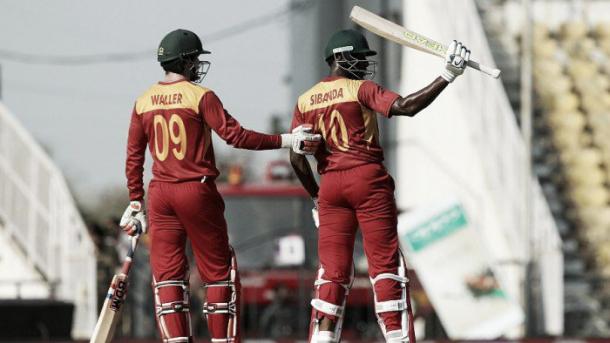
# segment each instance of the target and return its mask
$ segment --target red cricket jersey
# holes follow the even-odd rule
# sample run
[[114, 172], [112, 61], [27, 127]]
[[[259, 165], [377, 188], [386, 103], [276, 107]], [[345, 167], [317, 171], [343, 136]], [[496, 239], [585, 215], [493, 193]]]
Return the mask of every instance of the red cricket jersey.
[[221, 138], [234, 147], [255, 150], [276, 149], [281, 147], [281, 135], [268, 135], [244, 129], [224, 108], [220, 100], [211, 90], [184, 80], [170, 83], [159, 83], [152, 86], [136, 101], [131, 118], [127, 149], [126, 173], [131, 201], [140, 199], [144, 197], [143, 181], [143, 167], [146, 148], [148, 144], [153, 160], [153, 180], [167, 182], [199, 181], [205, 176], [215, 178], [219, 173], [216, 167], [211, 138], [211, 130], [215, 131]]
[[315, 132], [323, 136], [325, 144], [316, 152], [315, 156], [318, 162], [318, 172], [322, 174], [328, 171], [348, 169], [368, 163], [381, 163], [384, 158], [382, 149], [379, 144], [379, 135], [377, 123], [376, 112], [388, 117], [392, 103], [401, 95], [385, 89], [372, 81], [354, 80], [342, 77], [327, 77], [300, 96], [295, 109], [292, 124], [292, 129], [304, 123], [313, 125]]

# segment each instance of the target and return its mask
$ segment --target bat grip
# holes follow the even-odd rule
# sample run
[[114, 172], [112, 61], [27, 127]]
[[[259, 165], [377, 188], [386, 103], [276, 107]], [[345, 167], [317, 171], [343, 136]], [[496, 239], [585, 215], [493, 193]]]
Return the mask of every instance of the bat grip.
[[500, 75], [501, 71], [500, 70], [496, 68], [492, 68], [478, 63], [478, 62], [471, 60], [469, 60], [467, 64], [469, 68], [470, 67], [474, 69], [478, 70], [492, 77], [497, 79]]
[[130, 244], [129, 248], [124, 261], [121, 267], [121, 274], [126, 275], [128, 275], [132, 262], [137, 245], [140, 235], [141, 234], [137, 234], [137, 235], [131, 237]]
[[131, 237], [129, 249], [127, 253], [127, 257], [131, 259], [132, 258], [133, 258], [137, 245], [140, 235], [139, 233]]

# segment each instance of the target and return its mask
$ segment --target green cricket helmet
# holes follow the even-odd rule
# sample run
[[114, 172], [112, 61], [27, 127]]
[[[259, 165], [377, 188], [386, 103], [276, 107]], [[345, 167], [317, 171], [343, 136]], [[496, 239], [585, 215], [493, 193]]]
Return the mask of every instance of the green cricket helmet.
[[333, 34], [326, 45], [324, 58], [328, 61], [332, 57], [338, 52], [348, 51], [352, 54], [361, 54], [365, 56], [373, 56], [377, 54], [377, 52], [369, 48], [368, 41], [362, 33], [356, 30], [350, 29], [345, 30], [340, 30]]
[[193, 56], [197, 56], [201, 54], [210, 54], [210, 51], [204, 50], [200, 39], [194, 32], [182, 29], [177, 29], [167, 34], [160, 43], [157, 52], [157, 59], [162, 64], [187, 57]]
[[197, 57], [201, 54], [210, 54], [210, 51], [204, 50], [201, 41], [197, 35], [190, 31], [182, 29], [178, 29], [167, 34], [162, 40], [157, 51], [157, 58], [166, 71], [170, 71], [183, 74], [191, 81], [197, 83], [201, 82], [208, 72], [211, 64], [209, 61], [199, 61]]
[[371, 50], [366, 39], [362, 33], [356, 30], [349, 29], [339, 31], [332, 35], [325, 49], [325, 59], [330, 66], [333, 59], [338, 67], [346, 72], [349, 78], [360, 79], [371, 79], [375, 76], [376, 61], [368, 60], [367, 57], [376, 55], [377, 51]]

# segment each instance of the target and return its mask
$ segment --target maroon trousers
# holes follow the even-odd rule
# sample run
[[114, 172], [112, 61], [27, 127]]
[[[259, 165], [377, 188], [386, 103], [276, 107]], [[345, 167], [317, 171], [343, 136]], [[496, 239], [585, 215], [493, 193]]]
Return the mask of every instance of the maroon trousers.
[[[337, 284], [349, 284], [352, 270], [354, 245], [357, 227], [361, 227], [365, 253], [367, 258], [369, 276], [373, 278], [382, 273], [397, 274], [399, 262], [399, 245], [397, 231], [397, 212], [394, 194], [394, 181], [382, 164], [368, 164], [343, 171], [333, 171], [325, 173], [322, 177], [319, 194], [319, 216], [320, 220], [318, 250], [321, 268], [325, 271], [321, 278], [332, 282], [320, 286], [318, 296], [321, 300], [341, 306], [346, 290]], [[402, 290], [398, 282], [391, 280], [381, 280], [375, 284], [375, 292], [379, 301], [394, 300], [400, 299]], [[388, 312], [380, 314], [388, 330], [400, 329], [401, 312]], [[335, 320], [333, 316], [323, 315]]]
[[[187, 237], [190, 241], [199, 275], [204, 283], [210, 283], [229, 280], [230, 274], [231, 253], [228, 240], [227, 227], [224, 215], [224, 203], [213, 181], [200, 182], [167, 183], [151, 181], [148, 192], [148, 215], [150, 228], [149, 232], [151, 244], [150, 253], [150, 263], [155, 282], [188, 280], [188, 263], [185, 253]], [[168, 338], [190, 336], [188, 312], [166, 314], [163, 319]], [[223, 338], [227, 336], [228, 315], [222, 314], [208, 315], [208, 326], [212, 338]], [[207, 289], [206, 300], [212, 303], [229, 301], [230, 291], [224, 287], [216, 287]], [[182, 300], [183, 296], [178, 288], [165, 287], [160, 289], [159, 299], [163, 303]]]

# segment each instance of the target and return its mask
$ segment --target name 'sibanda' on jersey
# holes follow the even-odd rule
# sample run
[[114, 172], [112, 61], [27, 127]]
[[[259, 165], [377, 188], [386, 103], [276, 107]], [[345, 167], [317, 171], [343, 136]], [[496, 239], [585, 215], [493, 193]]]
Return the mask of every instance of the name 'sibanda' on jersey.
[[343, 98], [343, 88], [339, 88], [337, 91], [337, 89], [333, 89], [327, 92], [323, 93], [319, 93], [311, 95], [310, 100], [310, 105], [318, 104], [334, 100], [334, 99]]
[[182, 102], [182, 96], [184, 96], [180, 93], [174, 93], [176, 94], [151, 95], [151, 101], [153, 105], [164, 105], [181, 104]]

